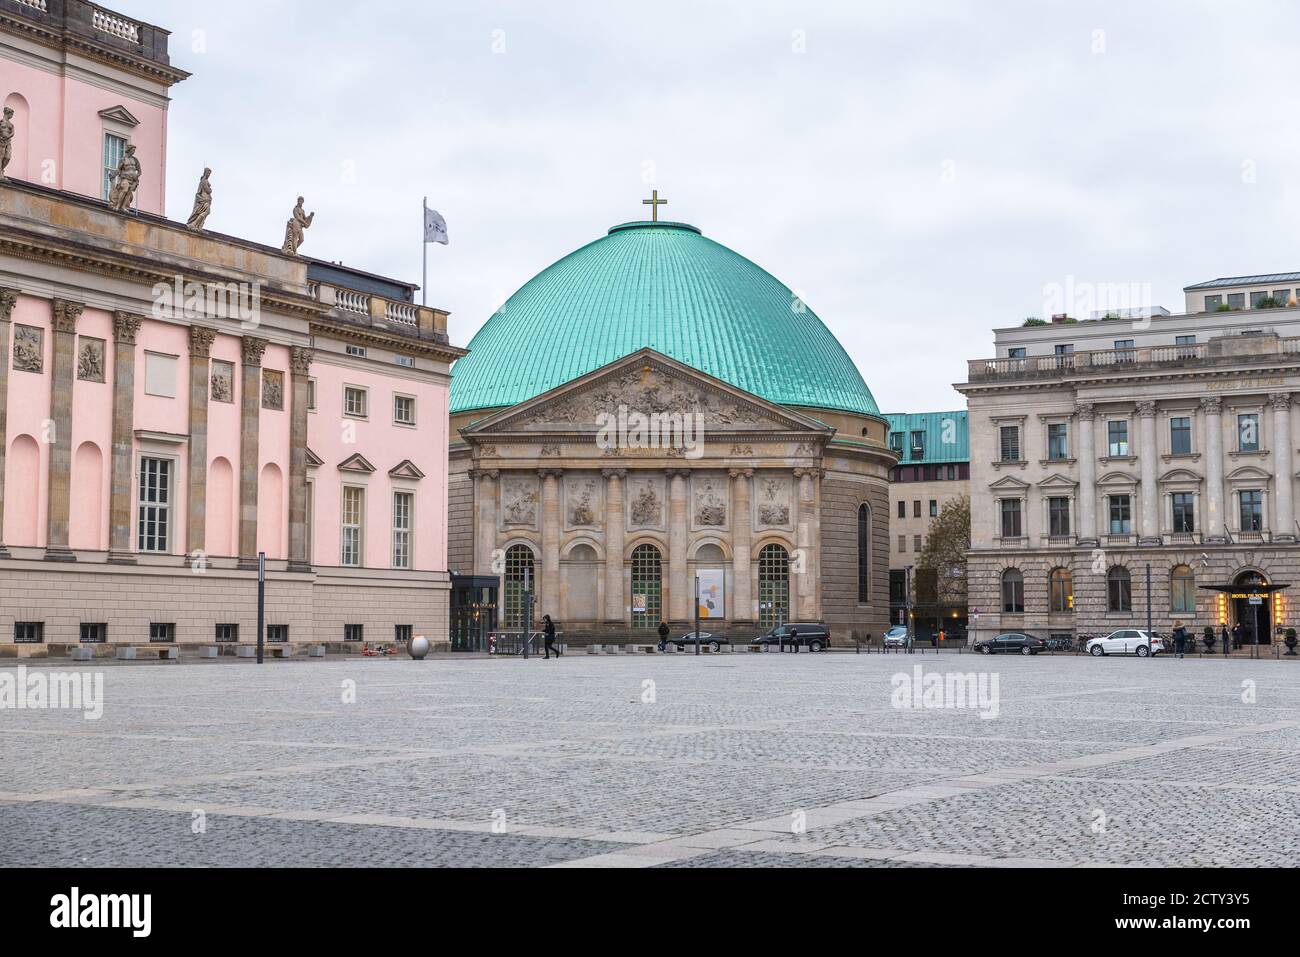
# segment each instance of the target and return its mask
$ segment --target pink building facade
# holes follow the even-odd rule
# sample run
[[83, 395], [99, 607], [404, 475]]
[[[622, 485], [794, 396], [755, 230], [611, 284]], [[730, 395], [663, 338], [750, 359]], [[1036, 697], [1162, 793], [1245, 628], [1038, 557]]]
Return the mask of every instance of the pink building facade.
[[[445, 312], [414, 305], [415, 286], [185, 227], [162, 216], [167, 84], [185, 76], [166, 64], [166, 33], [75, 0], [0, 0], [0, 94], [16, 106], [14, 156], [0, 194], [0, 656], [59, 654], [70, 648], [161, 650], [192, 646], [239, 648], [256, 640], [256, 561], [264, 555], [268, 576], [266, 638], [278, 654], [318, 645], [347, 650], [421, 634], [446, 640], [450, 583], [446, 537], [449, 368], [463, 352], [448, 344]], [[132, 213], [117, 213], [104, 202], [98, 156], [109, 128], [126, 115], [146, 176]], [[55, 37], [53, 20], [72, 24]]]

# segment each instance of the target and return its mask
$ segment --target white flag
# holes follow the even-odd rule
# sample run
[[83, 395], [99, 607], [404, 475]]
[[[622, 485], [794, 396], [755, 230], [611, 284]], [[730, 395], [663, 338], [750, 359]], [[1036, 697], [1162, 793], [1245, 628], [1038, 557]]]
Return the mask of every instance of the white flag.
[[425, 208], [425, 243], [449, 244], [447, 225], [442, 215], [434, 209]]

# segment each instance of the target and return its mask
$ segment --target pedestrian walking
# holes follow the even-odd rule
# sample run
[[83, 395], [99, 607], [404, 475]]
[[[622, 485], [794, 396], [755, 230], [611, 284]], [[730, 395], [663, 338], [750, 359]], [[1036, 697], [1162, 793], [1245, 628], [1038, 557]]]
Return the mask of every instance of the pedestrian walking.
[[1176, 657], [1181, 659], [1185, 657], [1185, 650], [1187, 639], [1187, 633], [1181, 621], [1174, 621], [1174, 627], [1173, 638]]
[[670, 632], [670, 630], [666, 622], [661, 621], [658, 631], [659, 638], [658, 651], [661, 653], [665, 651]]
[[1231, 638], [1226, 623], [1222, 624], [1221, 641], [1224, 655], [1227, 656], [1229, 654], [1231, 642]]
[[556, 630], [554, 622], [549, 615], [545, 615], [543, 619], [543, 628], [545, 644], [545, 660], [549, 660], [552, 651], [558, 659], [561, 654], [560, 650], [555, 646]]
[[792, 628], [789, 633], [789, 638], [795, 655], [799, 653], [799, 641], [797, 629]]

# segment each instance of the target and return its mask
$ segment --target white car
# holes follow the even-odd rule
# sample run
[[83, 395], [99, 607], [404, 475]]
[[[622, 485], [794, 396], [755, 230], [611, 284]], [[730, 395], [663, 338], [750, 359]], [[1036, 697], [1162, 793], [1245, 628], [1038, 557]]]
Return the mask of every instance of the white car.
[[1135, 655], [1139, 657], [1146, 657], [1163, 652], [1165, 648], [1162, 639], [1153, 633], [1138, 629], [1122, 629], [1102, 638], [1095, 638], [1087, 642], [1086, 651], [1090, 654], [1097, 657], [1108, 655]]

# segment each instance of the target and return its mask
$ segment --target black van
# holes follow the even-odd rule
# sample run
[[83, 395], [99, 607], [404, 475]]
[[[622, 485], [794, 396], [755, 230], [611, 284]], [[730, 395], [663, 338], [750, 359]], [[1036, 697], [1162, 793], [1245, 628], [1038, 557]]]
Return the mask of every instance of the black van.
[[[767, 633], [752, 640], [751, 644], [778, 646], [782, 644], [790, 646], [795, 640], [801, 648], [806, 648], [813, 652], [821, 652], [830, 646], [831, 635], [828, 626], [817, 623], [809, 623], [791, 622], [774, 628]], [[797, 637], [792, 639], [791, 632], [796, 633]]]

